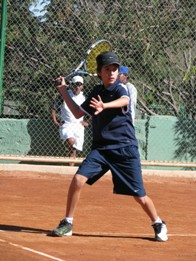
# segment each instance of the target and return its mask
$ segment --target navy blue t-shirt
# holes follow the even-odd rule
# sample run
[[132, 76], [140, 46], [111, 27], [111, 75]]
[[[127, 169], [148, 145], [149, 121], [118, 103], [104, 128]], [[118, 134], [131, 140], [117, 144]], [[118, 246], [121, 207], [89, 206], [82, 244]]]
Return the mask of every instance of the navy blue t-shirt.
[[138, 146], [138, 144], [135, 135], [135, 131], [132, 122], [131, 114], [127, 107], [106, 109], [97, 115], [94, 116], [95, 110], [89, 106], [91, 101], [92, 97], [98, 99], [98, 94], [104, 103], [110, 102], [119, 98], [123, 96], [128, 96], [126, 88], [118, 79], [116, 82], [107, 88], [102, 85], [96, 86], [81, 106], [83, 110], [92, 116], [93, 140], [92, 148], [101, 149], [116, 149], [122, 147], [128, 146], [129, 145], [133, 145]]

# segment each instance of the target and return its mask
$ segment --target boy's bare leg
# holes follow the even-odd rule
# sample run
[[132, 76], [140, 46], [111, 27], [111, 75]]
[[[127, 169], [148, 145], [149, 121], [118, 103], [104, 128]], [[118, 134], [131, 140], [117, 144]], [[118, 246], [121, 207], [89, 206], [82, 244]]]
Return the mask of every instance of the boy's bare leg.
[[134, 197], [134, 198], [142, 207], [146, 213], [150, 218], [152, 222], [156, 221], [156, 220], [158, 217], [157, 212], [154, 205], [153, 201], [147, 196], [143, 196], [145, 197]]
[[66, 217], [73, 217], [75, 210], [77, 206], [77, 204], [80, 198], [81, 190], [84, 184], [86, 183], [87, 179], [87, 178], [81, 175], [77, 174], [73, 177], [73, 178], [69, 188], [67, 200]]
[[155, 236], [155, 240], [160, 242], [164, 242], [168, 240], [167, 231], [167, 227], [165, 222], [158, 217], [157, 212], [154, 205], [152, 200], [147, 196], [143, 197], [134, 197], [136, 201], [140, 204], [146, 213], [150, 218], [152, 222], [152, 226], [154, 230]]
[[64, 219], [60, 221], [59, 225], [49, 234], [52, 236], [56, 236], [60, 237], [65, 236], [71, 236], [72, 234], [73, 220], [73, 216], [78, 202], [80, 198], [81, 191], [83, 186], [87, 180], [87, 178], [81, 175], [77, 174], [75, 174], [70, 184], [69, 190], [68, 192], [67, 203], [66, 214]]

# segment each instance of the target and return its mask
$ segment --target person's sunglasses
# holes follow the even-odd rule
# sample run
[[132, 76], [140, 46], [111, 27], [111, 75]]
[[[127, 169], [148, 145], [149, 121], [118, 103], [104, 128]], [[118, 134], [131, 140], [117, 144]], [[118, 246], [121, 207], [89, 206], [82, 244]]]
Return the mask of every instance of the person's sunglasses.
[[83, 85], [82, 83], [78, 82], [77, 82], [72, 85], [76, 86], [80, 86]]

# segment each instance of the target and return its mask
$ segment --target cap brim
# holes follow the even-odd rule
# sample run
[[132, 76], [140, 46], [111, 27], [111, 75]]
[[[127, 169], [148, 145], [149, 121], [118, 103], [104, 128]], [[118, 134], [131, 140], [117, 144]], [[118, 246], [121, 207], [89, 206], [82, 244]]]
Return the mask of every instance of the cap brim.
[[101, 66], [106, 66], [110, 65], [115, 64], [119, 66], [120, 66], [120, 63], [114, 62], [109, 62], [111, 63], [104, 64]]

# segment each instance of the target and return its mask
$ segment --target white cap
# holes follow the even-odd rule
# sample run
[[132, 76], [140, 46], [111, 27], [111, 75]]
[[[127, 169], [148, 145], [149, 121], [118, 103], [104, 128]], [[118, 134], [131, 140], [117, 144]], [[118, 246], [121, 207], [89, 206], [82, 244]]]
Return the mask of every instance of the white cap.
[[83, 84], [84, 82], [83, 78], [80, 76], [74, 76], [72, 79], [72, 83], [76, 83], [79, 82]]

